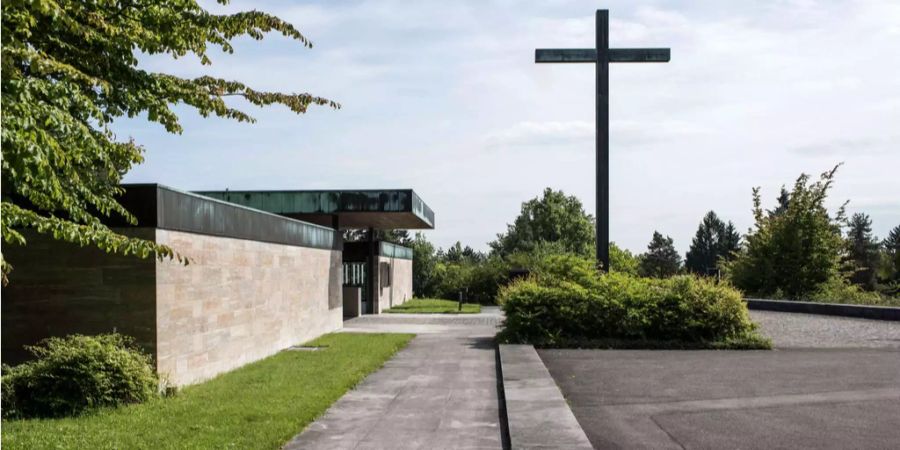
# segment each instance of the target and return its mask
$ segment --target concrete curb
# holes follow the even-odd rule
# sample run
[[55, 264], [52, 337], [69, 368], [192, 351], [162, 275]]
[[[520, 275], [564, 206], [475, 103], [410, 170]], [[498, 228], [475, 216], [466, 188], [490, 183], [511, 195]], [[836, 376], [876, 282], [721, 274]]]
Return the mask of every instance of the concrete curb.
[[759, 299], [749, 299], [745, 299], [749, 309], [825, 315], [840, 316], [889, 321], [900, 321], [900, 308], [892, 307], [860, 305], [838, 304]]
[[532, 345], [499, 345], [499, 354], [510, 443], [511, 449], [558, 448], [587, 450], [593, 448], [585, 433], [573, 414], [556, 384]]

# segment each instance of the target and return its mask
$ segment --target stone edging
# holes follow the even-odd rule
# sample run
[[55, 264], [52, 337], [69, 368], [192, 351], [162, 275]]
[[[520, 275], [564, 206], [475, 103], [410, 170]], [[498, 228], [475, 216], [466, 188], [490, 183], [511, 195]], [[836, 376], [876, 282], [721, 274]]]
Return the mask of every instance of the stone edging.
[[759, 299], [749, 299], [745, 299], [749, 309], [760, 310], [840, 316], [879, 320], [900, 321], [900, 308], [894, 307], [824, 303]]
[[502, 382], [511, 448], [516, 449], [540, 448], [593, 449], [585, 433], [573, 414], [560, 391], [532, 345], [509, 345], [501, 344], [498, 349], [501, 366]]

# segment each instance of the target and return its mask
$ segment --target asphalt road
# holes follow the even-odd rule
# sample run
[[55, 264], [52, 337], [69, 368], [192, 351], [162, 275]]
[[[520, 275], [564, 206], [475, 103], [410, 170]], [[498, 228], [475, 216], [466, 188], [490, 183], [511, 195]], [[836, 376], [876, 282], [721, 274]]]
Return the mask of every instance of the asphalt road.
[[785, 313], [753, 311], [753, 316], [777, 347], [771, 351], [651, 351], [629, 350], [543, 350], [539, 353], [595, 448], [646, 448], [773, 449], [777, 448], [900, 449], [900, 323]]

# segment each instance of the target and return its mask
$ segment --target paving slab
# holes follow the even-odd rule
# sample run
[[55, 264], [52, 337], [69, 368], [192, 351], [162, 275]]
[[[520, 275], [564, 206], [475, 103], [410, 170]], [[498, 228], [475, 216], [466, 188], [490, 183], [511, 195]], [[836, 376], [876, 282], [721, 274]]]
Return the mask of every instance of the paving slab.
[[361, 384], [338, 400], [325, 414], [287, 444], [286, 449], [502, 449], [504, 441], [504, 430], [501, 421], [497, 381], [496, 353], [493, 337], [502, 318], [497, 308], [485, 308], [481, 314], [463, 315], [430, 315], [416, 314], [365, 316], [345, 321], [344, 332], [414, 332], [418, 335], [379, 370], [369, 375]]
[[752, 310], [753, 317], [777, 346], [770, 351], [547, 350], [538, 351], [595, 448], [827, 448], [896, 448], [900, 442], [900, 348], [894, 339], [900, 331], [899, 323]]

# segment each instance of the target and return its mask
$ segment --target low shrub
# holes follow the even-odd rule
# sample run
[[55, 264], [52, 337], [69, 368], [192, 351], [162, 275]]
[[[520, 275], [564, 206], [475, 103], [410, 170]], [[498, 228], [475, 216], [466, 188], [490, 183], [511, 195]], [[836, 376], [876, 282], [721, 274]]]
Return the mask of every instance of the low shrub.
[[2, 412], [4, 418], [57, 417], [76, 415], [93, 408], [143, 402], [158, 395], [159, 382], [150, 357], [138, 349], [130, 338], [117, 334], [105, 334], [94, 336], [73, 335], [62, 338], [50, 338], [28, 348], [36, 359], [11, 368], [4, 366], [2, 377]]
[[896, 297], [892, 297], [878, 292], [866, 291], [857, 286], [852, 284], [847, 280], [843, 278], [835, 277], [824, 283], [820, 284], [814, 292], [807, 298], [802, 300], [807, 300], [817, 302], [885, 306], [900, 306], [900, 298]]
[[765, 348], [770, 345], [767, 340], [758, 336], [739, 291], [725, 284], [717, 284], [712, 280], [687, 276], [678, 276], [667, 279], [641, 278], [621, 273], [601, 275], [594, 271], [591, 262], [577, 257], [560, 256], [549, 258], [539, 266], [530, 278], [518, 281], [502, 289], [498, 299], [506, 315], [505, 329], [499, 334], [502, 341], [529, 343], [544, 346], [591, 346], [642, 347]]
[[763, 299], [797, 301], [804, 301], [820, 303], [832, 303], [877, 306], [900, 307], [900, 297], [893, 296], [878, 292], [866, 291], [857, 286], [850, 283], [846, 278], [835, 276], [817, 286], [815, 290], [801, 297], [796, 297], [785, 294], [783, 290], [777, 289], [769, 294], [748, 293], [746, 297]]

